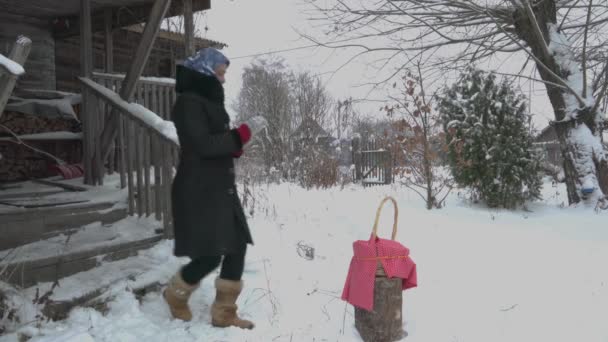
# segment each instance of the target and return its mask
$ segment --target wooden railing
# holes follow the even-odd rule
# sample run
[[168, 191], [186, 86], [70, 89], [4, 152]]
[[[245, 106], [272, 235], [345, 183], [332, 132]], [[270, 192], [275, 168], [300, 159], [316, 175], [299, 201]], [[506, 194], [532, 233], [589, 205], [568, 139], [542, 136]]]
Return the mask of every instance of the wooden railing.
[[[171, 199], [171, 185], [178, 154], [179, 146], [174, 134], [170, 134], [174, 124], [162, 119], [154, 113], [154, 108], [169, 117], [171, 102], [169, 101], [174, 95], [167, 84], [160, 84], [156, 81], [148, 83], [144, 81], [138, 87], [136, 99], [151, 106], [151, 110], [123, 100], [118, 96], [115, 79], [104, 76], [99, 77], [107, 87], [88, 78], [79, 78], [84, 87], [83, 96], [91, 102], [89, 113], [84, 113], [83, 122], [84, 136], [90, 146], [94, 147], [93, 151], [85, 152], [85, 167], [95, 168], [94, 174], [101, 178], [98, 183], [103, 182], [103, 176], [109, 167], [98, 160], [92, 160], [92, 155], [99, 155], [99, 139], [106, 117], [112, 109], [120, 116], [119, 129], [116, 140], [117, 168], [121, 178], [121, 187], [128, 187], [129, 214], [141, 217], [155, 215], [156, 219], [163, 222], [165, 236], [170, 237], [172, 232]], [[165, 94], [159, 97], [152, 94]]]
[[25, 72], [22, 67], [27, 59], [31, 49], [32, 41], [28, 38], [24, 36], [19, 36], [10, 53], [7, 60], [2, 55], [0, 57], [13, 66], [13, 68], [9, 68], [5, 63], [0, 63], [0, 116], [1, 116], [17, 81], [18, 76]]
[[[175, 80], [170, 78], [163, 78], [141, 77], [137, 83], [135, 94], [129, 101], [140, 104], [158, 115], [165, 120], [169, 119], [171, 108], [176, 98], [175, 87]], [[93, 73], [92, 80], [101, 85], [119, 94], [121, 85], [125, 77], [123, 74], [115, 74]]]

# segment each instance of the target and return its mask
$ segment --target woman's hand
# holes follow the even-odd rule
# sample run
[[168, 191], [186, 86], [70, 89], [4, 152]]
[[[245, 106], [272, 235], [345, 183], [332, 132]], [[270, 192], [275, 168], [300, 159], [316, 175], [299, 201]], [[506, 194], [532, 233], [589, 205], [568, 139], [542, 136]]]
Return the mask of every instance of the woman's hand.
[[252, 134], [251, 130], [248, 125], [249, 124], [243, 123], [236, 129], [241, 141], [241, 143], [243, 146], [247, 144], [250, 140], [252, 136]]

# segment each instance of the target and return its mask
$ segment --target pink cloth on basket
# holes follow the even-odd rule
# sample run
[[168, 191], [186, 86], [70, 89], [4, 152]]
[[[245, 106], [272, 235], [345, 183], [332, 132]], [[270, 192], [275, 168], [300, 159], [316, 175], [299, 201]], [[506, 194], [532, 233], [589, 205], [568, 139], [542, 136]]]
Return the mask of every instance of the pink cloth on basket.
[[373, 310], [375, 279], [378, 260], [382, 263], [388, 278], [398, 277], [403, 280], [402, 290], [406, 290], [417, 286], [417, 280], [416, 265], [413, 260], [409, 257], [409, 249], [405, 247], [398, 242], [392, 240], [376, 238], [377, 239], [370, 238], [370, 240], [358, 240], [353, 243], [354, 256], [351, 260], [349, 270], [341, 298], [353, 305], [370, 311]]

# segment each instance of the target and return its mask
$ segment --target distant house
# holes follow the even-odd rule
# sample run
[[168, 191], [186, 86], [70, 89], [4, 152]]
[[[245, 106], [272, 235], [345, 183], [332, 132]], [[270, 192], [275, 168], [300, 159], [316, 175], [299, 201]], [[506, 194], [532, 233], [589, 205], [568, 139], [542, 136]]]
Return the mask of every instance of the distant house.
[[325, 131], [314, 119], [308, 118], [304, 120], [291, 136], [291, 152], [298, 154], [304, 150], [313, 146], [320, 147], [328, 152], [334, 139], [327, 131]]
[[542, 154], [544, 159], [552, 165], [561, 166], [563, 162], [560, 149], [560, 145], [557, 136], [557, 134], [553, 126], [548, 125], [538, 134], [534, 140], [533, 144]]

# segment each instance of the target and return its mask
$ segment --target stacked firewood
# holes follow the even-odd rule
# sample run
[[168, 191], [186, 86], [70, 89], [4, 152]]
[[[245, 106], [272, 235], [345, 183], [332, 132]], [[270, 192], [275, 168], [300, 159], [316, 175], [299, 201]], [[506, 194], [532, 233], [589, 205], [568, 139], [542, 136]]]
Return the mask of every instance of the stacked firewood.
[[[15, 143], [17, 139], [0, 140], [0, 183], [12, 182], [51, 176], [52, 174], [49, 170], [49, 165], [56, 162], [53, 159], [31, 148], [32, 147], [50, 154], [68, 163], [77, 163], [81, 161], [82, 152], [81, 141], [77, 140], [27, 140], [23, 142], [31, 147]], [[30, 134], [61, 131], [76, 132], [80, 131], [79, 123], [75, 120], [63, 118], [48, 118], [7, 111], [0, 116], [0, 137], [5, 138]]]
[[[0, 117], [0, 124], [11, 130], [14, 134], [21, 135], [47, 132], [62, 131], [76, 132], [80, 131], [79, 123], [73, 119], [40, 117], [16, 112], [12, 112], [6, 111]], [[8, 132], [4, 131], [4, 129], [0, 129], [0, 136], [9, 136]]]

